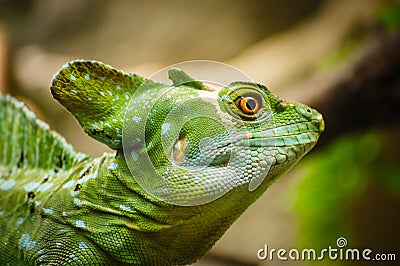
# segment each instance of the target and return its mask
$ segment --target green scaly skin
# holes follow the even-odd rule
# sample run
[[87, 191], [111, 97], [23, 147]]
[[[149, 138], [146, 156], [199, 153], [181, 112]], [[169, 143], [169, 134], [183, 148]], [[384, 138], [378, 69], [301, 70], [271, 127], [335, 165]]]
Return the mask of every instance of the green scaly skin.
[[[96, 159], [74, 152], [62, 137], [48, 129], [47, 125], [37, 119], [23, 104], [8, 96], [0, 96], [0, 229], [0, 265], [171, 265], [192, 263], [209, 250], [228, 228], [275, 180], [286, 172], [311, 150], [324, 128], [322, 117], [318, 112], [302, 104], [282, 101], [260, 84], [236, 82], [226, 87], [213, 89], [176, 69], [169, 71], [173, 86], [160, 95], [167, 86], [132, 74], [126, 74], [102, 63], [91, 61], [75, 61], [66, 65], [54, 78], [51, 89], [53, 96], [76, 117], [87, 134], [115, 150], [116, 154], [108, 154]], [[142, 187], [132, 175], [129, 162], [141, 157], [145, 152], [162, 180], [172, 186], [157, 196]], [[239, 104], [241, 99], [250, 95], [259, 102], [259, 110], [253, 114], [244, 113]], [[146, 135], [142, 147], [139, 138], [128, 139], [135, 136], [140, 121], [145, 121]], [[126, 130], [128, 150], [136, 155], [129, 159], [124, 151], [123, 130]], [[181, 128], [177, 123], [190, 113], [203, 115], [187, 121]], [[168, 114], [177, 110], [176, 119], [168, 120]], [[207, 168], [197, 168], [201, 160], [207, 161]], [[151, 112], [147, 118], [149, 104], [156, 96]], [[148, 89], [142, 92], [138, 89], [146, 81]], [[179, 139], [168, 136], [175, 130], [179, 135]], [[176, 204], [160, 199], [164, 197], [183, 204]], [[124, 122], [131, 118], [133, 122], [124, 129]], [[214, 194], [221, 195], [212, 201], [206, 201]], [[146, 176], [145, 170], [134, 174]]]

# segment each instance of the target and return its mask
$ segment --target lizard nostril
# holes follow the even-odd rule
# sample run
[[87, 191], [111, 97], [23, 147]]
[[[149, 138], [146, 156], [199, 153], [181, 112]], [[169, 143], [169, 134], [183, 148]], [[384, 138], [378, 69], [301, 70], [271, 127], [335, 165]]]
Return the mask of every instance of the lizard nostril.
[[309, 119], [312, 118], [313, 114], [313, 110], [310, 107], [306, 106], [301, 106], [299, 109], [300, 113], [305, 117]]

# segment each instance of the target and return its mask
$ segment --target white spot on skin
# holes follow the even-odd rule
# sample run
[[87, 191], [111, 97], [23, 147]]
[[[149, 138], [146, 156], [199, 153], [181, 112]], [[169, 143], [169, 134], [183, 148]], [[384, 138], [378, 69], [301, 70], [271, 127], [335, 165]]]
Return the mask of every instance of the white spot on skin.
[[74, 81], [76, 80], [76, 77], [74, 75], [70, 74], [70, 79]]
[[82, 241], [81, 242], [80, 241], [78, 245], [79, 249], [81, 249], [83, 251], [87, 251], [89, 248], [88, 244], [86, 242]]
[[45, 183], [40, 186], [37, 191], [39, 192], [43, 192], [42, 193], [47, 191], [54, 186], [54, 183], [50, 182], [52, 183]]
[[120, 85], [116, 85], [116, 90], [120, 90], [121, 88], [121, 86]]
[[69, 257], [73, 259], [73, 261], [77, 261], [80, 259], [74, 254], [70, 254]]
[[92, 98], [90, 97], [86, 98], [89, 100], [87, 101], [92, 101]]
[[134, 121], [137, 123], [140, 123], [142, 119], [142, 118], [137, 116], [133, 116], [132, 119]]
[[108, 169], [111, 170], [117, 170], [119, 166], [117, 163], [113, 163], [109, 165]]
[[77, 93], [75, 90], [72, 90], [71, 89], [70, 94], [74, 96], [78, 94]]
[[86, 229], [86, 225], [85, 221], [81, 220], [76, 220], [75, 222], [75, 226], [79, 228]]
[[4, 191], [11, 190], [9, 189], [13, 188], [16, 183], [16, 181], [12, 179], [11, 179], [9, 180], [8, 180], [1, 184], [0, 189]]
[[37, 241], [30, 240], [31, 235], [28, 233], [27, 233], [23, 235], [22, 236], [19, 241], [19, 249], [23, 250], [26, 249], [26, 251], [29, 251], [35, 248], [37, 245], [38, 244]]
[[58, 247], [61, 247], [62, 245], [62, 243], [58, 242], [57, 242], [54, 244]]
[[111, 97], [113, 95], [111, 91], [107, 91], [107, 92]]
[[71, 187], [75, 184], [75, 180], [71, 180], [69, 181], [62, 186], [62, 188], [66, 189]]
[[90, 79], [90, 75], [88, 74], [86, 74], [84, 75], [85, 79], [89, 81]]
[[161, 134], [164, 135], [166, 135], [170, 129], [171, 125], [170, 123], [164, 123], [162, 126], [161, 130]]
[[227, 95], [223, 95], [219, 97], [218, 96], [218, 101], [226, 102], [228, 103], [232, 103], [232, 102], [231, 98]]
[[50, 208], [42, 208], [44, 214], [50, 215], [54, 214], [54, 209]]
[[118, 207], [121, 207], [119, 208], [125, 211], [132, 211], [131, 207], [123, 204], [122, 204]]
[[39, 187], [41, 183], [39, 182], [31, 182], [29, 183], [24, 186], [24, 190], [27, 192], [30, 192], [35, 190]]
[[0, 216], [3, 216], [5, 213], [5, 211], [3, 210], [0, 211]]
[[132, 159], [135, 161], [137, 161], [139, 157], [138, 153], [134, 151], [132, 151], [131, 154]]
[[79, 195], [80, 190], [79, 192], [79, 190], [77, 191], [72, 190], [70, 193], [72, 197], [74, 197], [78, 195]]
[[[147, 149], [150, 149], [151, 148], [153, 144], [151, 140], [146, 146]], [[138, 139], [138, 141], [139, 141], [139, 140]]]
[[100, 95], [104, 97], [105, 96], [104, 92], [100, 92], [99, 91]]
[[81, 205], [82, 207], [82, 201], [80, 199], [76, 198], [75, 197], [73, 201], [75, 205], [80, 207]]
[[86, 182], [91, 179], [94, 179], [98, 177], [98, 171], [95, 171], [95, 172], [85, 176], [78, 181], [78, 184], [82, 184]]
[[24, 218], [18, 218], [16, 221], [15, 225], [18, 226], [22, 225], [24, 222]]

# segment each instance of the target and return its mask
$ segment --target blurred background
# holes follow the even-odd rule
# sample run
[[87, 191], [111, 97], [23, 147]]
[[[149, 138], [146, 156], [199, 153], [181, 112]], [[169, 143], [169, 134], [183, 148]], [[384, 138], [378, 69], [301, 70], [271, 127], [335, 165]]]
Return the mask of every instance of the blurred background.
[[[315, 149], [297, 166], [283, 178], [275, 183], [255, 204], [251, 206], [204, 257], [194, 265], [399, 265], [400, 257], [400, 7], [399, 1], [379, 0], [268, 0], [172, 1], [66, 0], [0, 0], [0, 92], [10, 94], [24, 101], [45, 121], [64, 136], [79, 151], [98, 156], [110, 149], [85, 135], [78, 124], [51, 96], [49, 88], [52, 77], [64, 64], [73, 59], [90, 59], [102, 61], [126, 72], [134, 72], [147, 77], [159, 70], [180, 61], [200, 59], [215, 60], [233, 65], [256, 81], [265, 84], [277, 95], [284, 99], [298, 101], [311, 105], [325, 115], [326, 129]], [[265, 246], [276, 249], [311, 248], [318, 250], [331, 246], [335, 248], [338, 237], [346, 237], [349, 248], [371, 248], [374, 253], [396, 254], [397, 262], [325, 261], [300, 261], [258, 260], [257, 251]]]

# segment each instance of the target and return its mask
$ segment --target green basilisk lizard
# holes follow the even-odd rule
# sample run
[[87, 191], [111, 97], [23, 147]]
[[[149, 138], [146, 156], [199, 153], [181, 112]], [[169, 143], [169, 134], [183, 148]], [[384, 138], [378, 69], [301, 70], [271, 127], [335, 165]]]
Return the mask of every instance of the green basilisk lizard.
[[61, 136], [53, 132], [20, 102], [9, 96], [0, 96], [0, 254], [0, 265], [171, 265], [192, 263], [208, 251], [238, 217], [279, 177], [289, 170], [315, 145], [325, 126], [321, 114], [305, 105], [281, 100], [262, 85], [244, 82], [235, 82], [227, 86], [214, 87], [193, 79], [181, 70], [173, 69], [168, 73], [173, 85], [154, 82], [134, 74], [128, 74], [96, 61], [75, 61], [69, 63], [54, 77], [51, 88], [52, 96], [75, 116], [86, 133], [115, 150], [115, 154], [105, 154], [97, 160], [76, 152]]

